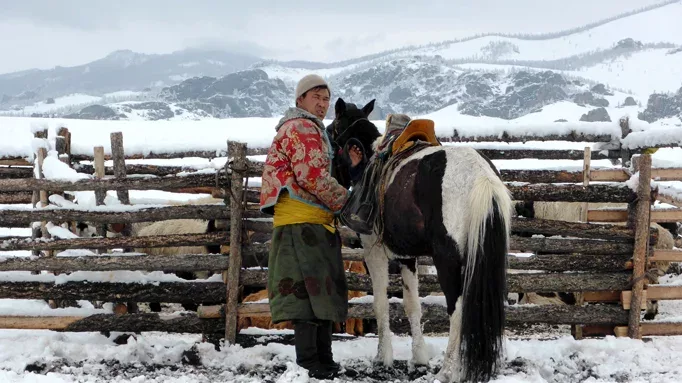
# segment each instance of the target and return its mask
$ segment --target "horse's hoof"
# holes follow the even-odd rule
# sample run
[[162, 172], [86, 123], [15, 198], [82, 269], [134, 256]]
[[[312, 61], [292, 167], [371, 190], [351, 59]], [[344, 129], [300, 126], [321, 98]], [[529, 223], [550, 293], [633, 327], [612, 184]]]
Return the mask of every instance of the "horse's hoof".
[[455, 374], [447, 369], [445, 369], [441, 368], [441, 369], [436, 376], [434, 381], [432, 382], [436, 383], [440, 382], [441, 383], [449, 383], [460, 382], [460, 378], [458, 374]]
[[430, 359], [425, 349], [420, 349], [419, 351], [415, 352], [413, 352], [412, 364], [415, 366], [428, 366]]
[[376, 365], [380, 365], [386, 367], [393, 367], [393, 359], [392, 357], [377, 355], [374, 360], [374, 364]]

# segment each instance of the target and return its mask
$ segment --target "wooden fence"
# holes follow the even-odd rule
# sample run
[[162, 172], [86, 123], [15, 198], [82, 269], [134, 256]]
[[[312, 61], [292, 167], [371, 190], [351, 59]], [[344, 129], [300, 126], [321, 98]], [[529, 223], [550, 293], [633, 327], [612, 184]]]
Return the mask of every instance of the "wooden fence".
[[[81, 172], [96, 175], [91, 179], [75, 181], [47, 180], [40, 174], [46, 153], [39, 149], [34, 160], [4, 158], [5, 163], [19, 167], [0, 167], [0, 203], [33, 203], [35, 209], [4, 209], [0, 218], [0, 227], [34, 227], [33, 238], [0, 238], [0, 251], [30, 250], [40, 257], [10, 258], [0, 263], [0, 271], [53, 272], [132, 270], [147, 271], [183, 271], [224, 270], [222, 282], [160, 282], [152, 284], [112, 282], [0, 282], [0, 298], [26, 299], [130, 301], [204, 304], [196, 314], [168, 318], [158, 314], [101, 314], [84, 317], [0, 317], [0, 328], [47, 329], [66, 331], [155, 331], [201, 333], [235, 342], [238, 316], [270, 316], [267, 304], [238, 302], [239, 285], [265, 288], [267, 270], [242, 269], [242, 260], [253, 255], [265, 256], [270, 245], [245, 242], [244, 230], [268, 234], [273, 224], [257, 210], [258, 188], [245, 188], [244, 179], [261, 176], [262, 164], [246, 159], [249, 154], [262, 154], [262, 150], [249, 150], [244, 143], [228, 142], [229, 161], [224, 169], [213, 174], [199, 172], [177, 175], [184, 168], [126, 164], [121, 133], [111, 133], [113, 168], [105, 169], [102, 147], [93, 148], [92, 157], [70, 155], [70, 134], [64, 129], [58, 135], [60, 159]], [[583, 295], [576, 306], [508, 306], [506, 314], [509, 323], [574, 324], [577, 337], [612, 334], [632, 336], [682, 334], [682, 325], [673, 323], [640, 323], [640, 311], [629, 307], [642, 307], [645, 300], [682, 299], [682, 287], [648, 285], [644, 276], [652, 261], [682, 261], [681, 252], [651, 250], [658, 233], [649, 227], [649, 221], [669, 222], [682, 221], [681, 209], [649, 212], [653, 196], [649, 182], [640, 182], [637, 192], [623, 184], [632, 177], [627, 168], [602, 170], [590, 168], [590, 159], [619, 159], [629, 162], [632, 151], [614, 150], [600, 152], [561, 150], [481, 150], [491, 159], [542, 158], [584, 159], [583, 171], [523, 170], [501, 170], [501, 175], [516, 200], [584, 202], [629, 202], [629, 210], [589, 211], [586, 218], [591, 222], [631, 222], [626, 226], [597, 223], [581, 223], [518, 218], [513, 220], [511, 248], [543, 254], [526, 257], [509, 254], [509, 268], [528, 272], [508, 274], [508, 292], [574, 292]], [[147, 222], [182, 218], [230, 220], [229, 230], [215, 233], [141, 237], [107, 237], [87, 238], [63, 239], [51, 238], [46, 223], [73, 225], [77, 220], [99, 224]], [[116, 190], [121, 204], [130, 204], [128, 191], [150, 189], [180, 192], [211, 193], [225, 197], [225, 205], [104, 207], [104, 190]], [[174, 256], [136, 255], [105, 252], [96, 256], [54, 257], [54, 253], [62, 250], [186, 246], [194, 245], [224, 245], [225, 254], [186, 254]], [[682, 169], [652, 169], [649, 155], [643, 154], [637, 162], [640, 181], [653, 178], [680, 180]], [[449, 322], [443, 305], [422, 304], [427, 331], [446, 331]], [[81, 209], [62, 192], [96, 190], [98, 208]], [[371, 279], [366, 275], [346, 273], [350, 290], [371, 292]], [[419, 287], [422, 295], [441, 291], [435, 275], [419, 275]], [[370, 303], [350, 303], [349, 318], [372, 318], [374, 314]], [[609, 136], [573, 134], [546, 138], [567, 141], [609, 141]], [[501, 137], [478, 137], [479, 141], [524, 141], [538, 137]], [[402, 308], [391, 304], [391, 321], [406, 321]], [[344, 260], [361, 260], [359, 249], [343, 249]], [[403, 290], [398, 276], [391, 275], [390, 293]], [[197, 156], [215, 157], [216, 153], [192, 152]], [[78, 160], [94, 160], [94, 166], [79, 164]], [[420, 257], [419, 264], [431, 264], [429, 257]], [[452, 140], [462, 142], [469, 140], [455, 134]], [[150, 157], [171, 158], [162, 153]], [[354, 234], [342, 229], [345, 238]], [[681, 205], [674, 199], [665, 202]], [[522, 234], [541, 235], [528, 238]]]

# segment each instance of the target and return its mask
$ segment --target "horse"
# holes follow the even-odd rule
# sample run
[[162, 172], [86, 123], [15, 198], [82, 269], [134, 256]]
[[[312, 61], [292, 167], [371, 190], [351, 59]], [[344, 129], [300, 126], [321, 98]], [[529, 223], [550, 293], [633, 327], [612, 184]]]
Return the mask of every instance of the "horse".
[[[384, 204], [380, 220], [383, 229], [380, 233], [375, 226], [370, 234], [360, 234], [364, 250], [364, 257], [372, 282], [373, 306], [377, 322], [379, 342], [375, 362], [392, 367], [393, 360], [387, 292], [389, 260], [394, 259], [402, 264], [403, 305], [410, 324], [412, 339], [412, 365], [427, 365], [429, 358], [420, 324], [421, 315], [416, 268], [416, 256], [431, 256], [445, 297], [450, 323], [448, 343], [442, 367], [436, 377], [440, 382], [469, 381], [487, 381], [497, 374], [504, 351], [502, 339], [505, 325], [506, 275], [512, 208], [511, 195], [491, 161], [472, 148], [448, 146], [430, 146], [405, 156], [387, 176], [385, 187], [379, 198]], [[336, 155], [332, 161], [332, 175], [346, 187], [350, 187], [348, 172], [350, 165], [347, 149], [351, 142], [360, 142], [369, 160], [365, 175], [371, 165], [382, 136], [368, 117], [373, 108], [375, 100], [360, 108], [339, 98], [335, 104], [335, 118], [325, 129]]]

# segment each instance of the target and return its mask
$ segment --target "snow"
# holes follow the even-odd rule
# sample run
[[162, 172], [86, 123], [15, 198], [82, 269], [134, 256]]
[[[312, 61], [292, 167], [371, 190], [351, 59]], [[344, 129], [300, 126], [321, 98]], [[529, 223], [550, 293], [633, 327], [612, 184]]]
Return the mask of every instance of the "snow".
[[[92, 155], [94, 146], [103, 146], [106, 155], [111, 154], [110, 137], [111, 132], [122, 132], [126, 154], [174, 153], [192, 151], [214, 151], [217, 158], [226, 156], [228, 139], [244, 142], [251, 148], [266, 148], [271, 144], [279, 118], [247, 118], [213, 119], [194, 121], [103, 121], [6, 117], [0, 117], [0, 130], [6, 133], [0, 145], [0, 155], [32, 157], [34, 143], [30, 130], [36, 123], [49, 125], [52, 149], [54, 133], [59, 127], [68, 126], [72, 136], [72, 154]], [[534, 136], [539, 138], [551, 134], [567, 134], [573, 131], [586, 134], [607, 134], [617, 141], [621, 135], [617, 120], [613, 122], [554, 122], [558, 114], [575, 116], [578, 112], [575, 106], [568, 103], [558, 103], [547, 107], [545, 111], [532, 114], [516, 120], [507, 120], [489, 117], [476, 117], [459, 114], [455, 105], [447, 107], [436, 112], [414, 118], [429, 118], [435, 121], [437, 135], [451, 137], [455, 128], [460, 136], [474, 137], [484, 135], [500, 136], [505, 132], [513, 136]], [[675, 126], [665, 126], [659, 123], [651, 124], [641, 123], [647, 131], [633, 133], [623, 141], [629, 148], [654, 145], [656, 137], [664, 132], [667, 145], [682, 142], [681, 129]], [[383, 133], [385, 121], [375, 120], [374, 124]], [[624, 110], [620, 110], [622, 116], [636, 117]], [[45, 145], [43, 140], [37, 140], [36, 144]]]
[[[540, 60], [554, 60], [613, 47], [619, 41], [628, 37], [645, 44], [650, 43], [669, 42], [682, 43], [682, 25], [678, 22], [682, 15], [682, 5], [679, 1], [659, 8], [623, 18], [584, 31], [553, 39], [525, 39], [494, 36], [478, 38], [463, 42], [449, 44], [443, 47], [427, 47], [410, 51], [409, 55], [439, 55], [446, 59], [465, 59], [477, 57], [481, 57], [482, 48], [493, 42], [507, 42], [518, 46], [518, 53], [512, 51], [500, 58], [507, 59]], [[633, 27], [633, 26], [657, 25], [656, 28]]]
[[655, 147], [657, 145], [669, 145], [682, 146], [682, 128], [678, 127], [653, 127], [645, 131], [633, 132], [620, 141], [625, 148]]
[[317, 69], [313, 70], [298, 68], [285, 67], [280, 65], [273, 64], [271, 65], [262, 66], [258, 68], [265, 71], [270, 78], [278, 78], [289, 84], [295, 84], [303, 77], [313, 72], [327, 79], [332, 76], [343, 72], [352, 70], [358, 67], [358, 64], [355, 64], [325, 69]]
[[0, 122], [0, 130], [2, 133], [2, 139], [0, 141], [0, 157], [19, 157], [23, 156], [27, 157], [31, 157], [33, 152], [32, 145], [33, 135], [30, 129], [26, 129], [26, 124], [9, 124]]
[[31, 235], [31, 229], [29, 228], [12, 228], [0, 227], [0, 238], [2, 237], [15, 236], [25, 236], [30, 237]]
[[[644, 105], [650, 94], [655, 93], [676, 92], [682, 84], [682, 53], [668, 54], [671, 49], [650, 49], [617, 58], [575, 71], [557, 71], [561, 73], [576, 76], [608, 84], [612, 87], [627, 89], [639, 97]], [[657, 63], [653, 67], [651, 63]], [[671, 80], [678, 79], [678, 81]]]
[[[227, 346], [217, 352], [210, 344], [200, 343], [196, 348], [201, 361], [201, 366], [183, 366], [183, 353], [189, 350], [201, 335], [142, 333], [129, 338], [127, 344], [115, 345], [112, 339], [119, 334], [113, 333], [109, 337], [96, 333], [61, 333], [38, 330], [1, 330], [0, 335], [0, 379], [9, 382], [47, 381], [54, 382], [95, 382], [101, 379], [112, 382], [249, 382], [264, 381], [287, 382], [313, 382], [304, 370], [294, 364], [294, 346], [277, 343], [268, 343], [245, 348], [238, 345]], [[677, 359], [682, 347], [681, 337], [654, 338], [648, 342], [623, 338], [608, 337], [604, 339], [575, 340], [568, 336], [561, 336], [556, 339], [548, 340], [511, 338], [505, 340], [505, 358], [500, 376], [491, 381], [496, 383], [539, 382], [598, 382], [631, 381], [677, 382], [682, 371]], [[370, 367], [378, 342], [377, 337], [368, 337], [333, 342], [333, 351], [336, 359], [342, 366], [368, 373], [379, 373]], [[360, 381], [427, 382], [432, 380], [442, 362], [447, 337], [426, 336], [427, 351], [432, 360], [426, 370], [418, 371], [416, 380], [395, 377], [401, 370], [385, 373], [385, 378], [374, 380], [339, 378], [335, 381]], [[409, 361], [411, 345], [409, 337], [394, 335], [392, 340], [397, 361]], [[42, 365], [50, 372], [45, 375], [25, 371], [28, 365]], [[274, 337], [290, 331], [261, 331]]]
[[[25, 107], [20, 111], [28, 115], [34, 113], [49, 113], [65, 107], [73, 107], [89, 105], [100, 101], [101, 97], [78, 93], [74, 93], [66, 96], [54, 98], [55, 103], [49, 104], [45, 101], [38, 102], [30, 106]], [[17, 111], [0, 111], [0, 114], [10, 114], [8, 115], [16, 114]]]
[[[108, 337], [98, 333], [63, 333], [39, 330], [0, 330], [0, 382], [193, 382], [309, 382], [306, 372], [294, 364], [294, 346], [262, 341], [254, 347], [228, 346], [217, 352], [206, 342], [196, 346], [201, 360], [200, 366], [186, 366], [182, 355], [201, 339], [201, 335], [153, 333], [135, 334], [125, 345], [114, 344], [115, 333]], [[682, 145], [682, 130], [679, 118], [664, 119], [651, 124], [636, 119], [641, 106], [617, 107], [630, 93], [643, 105], [651, 92], [678, 90], [682, 76], [682, 54], [667, 55], [668, 49], [649, 49], [590, 66], [561, 73], [607, 84], [627, 91], [604, 97], [611, 103], [607, 109], [613, 123], [556, 123], [557, 118], [575, 121], [594, 107], [561, 102], [544, 106], [541, 110], [513, 120], [462, 115], [454, 105], [420, 117], [434, 119], [438, 135], [451, 136], [454, 130], [465, 136], [511, 135], [538, 137], [538, 141], [518, 142], [445, 143], [492, 149], [585, 149], [602, 150], [620, 142], [619, 118], [629, 115], [633, 132], [621, 142], [628, 148], [648, 147], [661, 143]], [[126, 154], [173, 153], [191, 151], [215, 151], [214, 159], [182, 158], [167, 160], [128, 160], [129, 164], [147, 164], [188, 167], [188, 172], [212, 173], [224, 166], [228, 139], [246, 142], [250, 148], [268, 148], [279, 118], [206, 119], [199, 121], [99, 121], [11, 117], [0, 117], [0, 156], [21, 156], [31, 160], [36, 147], [45, 147], [49, 151], [43, 167], [46, 179], [73, 181], [92, 178], [61, 163], [54, 152], [54, 134], [60, 126], [68, 127], [72, 135], [72, 153], [92, 155], [94, 146], [103, 146], [106, 154], [110, 154], [110, 133], [122, 131]], [[576, 340], [560, 330], [518, 336], [510, 330], [505, 341], [506, 356], [502, 373], [494, 382], [592, 382], [637, 381], [677, 382], [682, 371], [678, 358], [682, 351], [682, 337], [653, 337], [648, 341], [615, 338]], [[475, 60], [489, 42], [509, 41], [520, 50], [500, 58], [510, 60], [553, 60], [610, 48], [625, 36], [647, 43], [667, 41], [682, 43], [682, 3], [677, 3], [612, 22], [586, 31], [555, 39], [536, 40], [496, 37], [485, 37], [441, 47], [398, 52], [388, 57], [420, 54], [440, 55], [447, 59]], [[53, 195], [49, 209], [119, 212], [166, 206], [170, 202], [205, 197], [153, 190], [130, 191], [131, 206], [121, 205], [114, 191], [108, 191], [104, 206], [95, 206], [93, 191], [75, 192], [77, 205]], [[74, 281], [156, 284], [163, 282], [187, 282], [171, 273], [121, 270], [109, 272], [76, 272], [59, 274], [10, 271], [0, 273], [0, 281], [29, 281], [61, 284]], [[44, 300], [0, 299], [0, 316], [82, 316], [113, 313], [110, 302], [99, 308], [83, 300], [75, 308], [51, 309]], [[369, 365], [376, 352], [378, 338], [371, 334], [333, 343], [335, 357], [342, 365], [363, 371], [368, 375], [380, 370]], [[350, 381], [430, 381], [441, 364], [447, 340], [442, 334], [426, 336], [431, 366], [410, 379], [399, 368], [377, 379], [364, 378]], [[39, 103], [11, 113], [41, 113], [112, 99], [131, 99], [144, 96], [141, 92], [121, 91], [99, 96], [78, 94], [56, 99], [54, 105]], [[499, 169], [537, 169], [582, 171], [583, 161], [522, 159], [493, 161]], [[573, 130], [588, 134], [609, 134], [614, 142], [606, 144], [574, 142], [539, 141], [545, 134], [565, 134]], [[681, 148], [662, 148], [652, 155], [654, 168], [682, 167]], [[311, 70], [268, 65], [260, 68], [292, 85]], [[682, 322], [682, 301], [659, 301], [660, 313], [656, 320]], [[395, 357], [401, 364], [411, 359], [411, 338], [393, 335]], [[665, 195], [682, 198], [682, 182], [651, 181]], [[363, 66], [366, 62], [313, 71], [327, 78]], [[523, 66], [463, 63], [462, 68], [514, 70]], [[56, 257], [102, 256], [84, 248], [57, 252]], [[270, 340], [292, 331], [245, 329], [242, 334], [261, 334]], [[47, 228], [54, 238], [75, 238], [74, 233], [50, 223]], [[0, 236], [31, 236], [30, 228], [0, 228]], [[0, 252], [0, 261], [15, 257], [33, 257], [30, 251]], [[660, 278], [661, 285], [682, 286], [682, 277], [669, 275]], [[422, 304], [445, 305], [444, 296], [420, 297]], [[592, 169], [615, 168], [609, 160], [593, 160]], [[49, 140], [35, 140], [33, 132], [49, 127]], [[30, 205], [4, 205], [0, 209], [30, 210]], [[352, 303], [372, 303], [372, 295], [352, 299]], [[144, 111], [132, 111], [130, 117], [144, 119]], [[249, 186], [260, 184], [259, 177], [249, 178]], [[373, 121], [381, 133], [384, 129], [384, 121]], [[636, 188], [636, 174], [625, 184]], [[204, 281], [222, 281], [219, 274]], [[30, 364], [41, 372], [26, 371]], [[391, 297], [390, 302], [401, 303], [401, 299]], [[253, 156], [262, 162], [265, 156]]]
[[109, 314], [113, 312], [111, 303], [105, 304], [103, 308], [95, 308], [89, 301], [77, 301], [80, 307], [71, 307], [54, 309], [50, 308], [47, 302], [43, 300], [27, 300], [5, 299], [0, 299], [0, 316], [85, 316], [99, 314]]

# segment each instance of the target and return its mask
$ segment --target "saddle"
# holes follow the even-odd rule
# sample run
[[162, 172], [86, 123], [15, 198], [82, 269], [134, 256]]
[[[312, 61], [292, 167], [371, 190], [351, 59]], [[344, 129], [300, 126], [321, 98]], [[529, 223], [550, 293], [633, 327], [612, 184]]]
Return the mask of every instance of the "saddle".
[[339, 218], [342, 224], [361, 234], [371, 234], [376, 226], [379, 239], [383, 230], [383, 198], [387, 180], [392, 172], [402, 160], [427, 147], [442, 145], [435, 136], [434, 121], [426, 119], [419, 119], [411, 120], [406, 114], [392, 114], [387, 117], [385, 133], [379, 141], [374, 154], [369, 160], [361, 180], [353, 186], [348, 200], [342, 209]]

